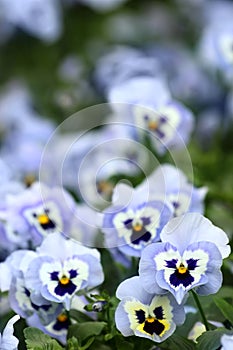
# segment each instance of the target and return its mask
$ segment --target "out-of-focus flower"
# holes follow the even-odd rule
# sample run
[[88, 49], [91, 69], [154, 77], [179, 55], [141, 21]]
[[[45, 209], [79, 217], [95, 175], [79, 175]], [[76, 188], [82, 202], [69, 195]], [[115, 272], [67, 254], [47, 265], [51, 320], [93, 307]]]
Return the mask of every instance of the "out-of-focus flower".
[[112, 10], [117, 7], [124, 3], [127, 0], [78, 0], [79, 2], [87, 5], [88, 6], [89, 6], [95, 10], [102, 12]]
[[137, 188], [133, 189], [125, 184], [120, 184], [115, 187], [112, 202], [112, 206], [108, 207], [103, 213], [102, 231], [105, 233], [105, 243], [108, 248], [117, 247], [123, 254], [134, 256], [140, 256], [142, 251], [147, 245], [160, 239], [160, 233], [162, 229], [168, 221], [173, 216], [173, 210], [172, 206], [157, 198], [150, 195], [143, 189], [137, 190]]
[[44, 41], [48, 42], [52, 42], [58, 39], [61, 33], [62, 26], [59, 1], [53, 0], [47, 0], [46, 2], [42, 0], [1, 0], [0, 3], [1, 10], [4, 20], [14, 26], [19, 26], [24, 30]]
[[207, 219], [200, 214], [194, 213], [188, 213], [180, 217], [172, 219], [164, 228], [161, 234], [161, 239], [162, 243], [151, 244], [143, 250], [141, 260], [139, 266], [139, 274], [145, 289], [151, 293], [162, 293], [171, 292], [175, 297], [178, 303], [181, 303], [188, 291], [194, 288], [199, 295], [207, 295], [216, 293], [222, 285], [222, 275], [220, 269], [222, 263], [222, 259], [227, 257], [230, 253], [230, 249], [227, 236], [221, 229], [216, 227]]
[[0, 334], [0, 349], [3, 350], [17, 350], [18, 348], [19, 341], [13, 334], [14, 330], [13, 326], [20, 318], [20, 316], [16, 315], [9, 320], [2, 334]]
[[38, 175], [41, 156], [45, 145], [54, 128], [54, 124], [52, 122], [42, 118], [34, 109], [32, 99], [26, 86], [19, 82], [13, 82], [8, 84], [0, 97], [0, 112], [1, 116], [0, 127], [0, 136], [2, 143], [1, 152], [1, 156], [8, 166], [10, 167], [13, 174], [13, 179], [17, 179], [23, 181], [29, 185], [36, 180]]
[[133, 277], [122, 282], [119, 286], [116, 292], [116, 295], [121, 301], [116, 309], [115, 318], [116, 325], [119, 331], [125, 336], [135, 335], [141, 337], [147, 338], [156, 342], [162, 342], [167, 338], [175, 331], [176, 327], [184, 322], [185, 316], [183, 306], [178, 306], [174, 298], [170, 295], [163, 296], [161, 295], [151, 294], [145, 291], [139, 277]]
[[159, 167], [146, 178], [140, 186], [145, 188], [145, 191], [148, 185], [149, 187], [150, 193], [159, 196], [172, 204], [174, 208], [174, 216], [179, 216], [187, 212], [198, 212], [202, 214], [204, 212], [204, 208], [203, 201], [207, 192], [207, 187], [198, 188], [194, 187], [188, 180], [184, 173], [179, 169], [172, 165], [168, 164], [164, 164]]
[[216, 0], [216, 1], [211, 2], [211, 7], [208, 1], [204, 9], [205, 17], [205, 22], [206, 24], [200, 42], [199, 49], [199, 53], [202, 60], [207, 67], [214, 70], [218, 69], [223, 70], [225, 77], [232, 76], [233, 68], [233, 55], [232, 51], [233, 39], [233, 26], [232, 21], [231, 14], [233, 10], [233, 4], [229, 1], [220, 1]]
[[100, 253], [95, 249], [86, 248], [71, 240], [67, 240], [60, 234], [54, 233], [45, 238], [41, 246], [37, 250], [38, 256], [30, 264], [25, 274], [26, 285], [29, 290], [37, 290], [45, 299], [59, 303], [63, 303], [68, 310], [72, 299], [76, 292], [85, 289], [95, 287], [103, 282], [103, 273], [100, 261]]
[[111, 178], [119, 175], [134, 176], [140, 173], [141, 169], [145, 169], [148, 163], [148, 154], [145, 149], [138, 144], [135, 140], [132, 140], [131, 133], [132, 128], [124, 123], [111, 123], [111, 124], [104, 126], [99, 133], [93, 133], [95, 143], [83, 159], [79, 169], [77, 169], [78, 181], [78, 192], [85, 202], [102, 208], [107, 206], [111, 198], [114, 185], [114, 180]]
[[159, 68], [157, 60], [146, 55], [142, 51], [126, 46], [118, 46], [113, 48], [110, 52], [108, 52], [100, 58], [97, 62], [95, 69], [94, 78], [98, 88], [103, 93], [107, 94], [109, 90], [116, 85], [124, 82], [132, 78], [136, 77], [145, 76], [152, 77], [158, 74]]
[[124, 121], [135, 125], [135, 136], [141, 139], [146, 132], [149, 136], [156, 149], [160, 153], [164, 153], [167, 149], [182, 148], [188, 142], [193, 126], [193, 117], [191, 112], [181, 104], [172, 99], [168, 90], [162, 80], [145, 77], [142, 77], [129, 80], [112, 88], [109, 93], [109, 101], [112, 107], [116, 112], [116, 120], [124, 117]]
[[191, 103], [196, 106], [202, 106], [215, 101], [220, 95], [221, 91], [218, 84], [217, 79], [215, 79], [206, 72], [200, 64], [196, 57], [193, 57], [193, 53], [188, 51], [182, 46], [177, 44], [167, 45], [160, 44], [155, 46], [149, 47], [147, 51], [149, 56], [157, 60], [161, 70], [166, 77], [169, 87], [174, 98]]
[[222, 347], [221, 350], [231, 350], [233, 346], [233, 335], [229, 335], [225, 334], [221, 337], [221, 343]]

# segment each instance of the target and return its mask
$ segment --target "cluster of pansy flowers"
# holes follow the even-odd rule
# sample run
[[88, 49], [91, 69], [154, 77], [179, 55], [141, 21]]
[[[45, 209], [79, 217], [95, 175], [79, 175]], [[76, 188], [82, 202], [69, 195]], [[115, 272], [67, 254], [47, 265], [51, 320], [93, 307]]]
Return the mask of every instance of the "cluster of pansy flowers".
[[[82, 246], [75, 241], [94, 246], [97, 235], [97, 223], [103, 234], [104, 244], [117, 262], [129, 267], [132, 262], [131, 257], [139, 258], [139, 275], [123, 281], [117, 289], [116, 296], [120, 301], [115, 314], [116, 327], [125, 336], [137, 335], [159, 343], [168, 338], [185, 319], [184, 307], [189, 290], [201, 295], [215, 294], [222, 285], [221, 264], [230, 252], [227, 235], [201, 215], [205, 212], [203, 202], [207, 191], [207, 187], [195, 188], [188, 180], [182, 171], [167, 163], [158, 167], [136, 188], [121, 184], [115, 187], [111, 177], [119, 174], [138, 175], [137, 163], [144, 169], [149, 161], [138, 145], [148, 136], [154, 151], [162, 155], [168, 150], [184, 148], [194, 127], [194, 119], [191, 111], [179, 100], [203, 104], [207, 117], [211, 100], [221, 101], [222, 92], [217, 85], [215, 76], [219, 68], [230, 87], [232, 74], [232, 25], [230, 15], [233, 4], [226, 2], [211, 1], [211, 12], [208, 2], [205, 11], [206, 19], [198, 50], [199, 60], [195, 60], [189, 51], [170, 46], [156, 46], [143, 50], [126, 47], [120, 47], [100, 59], [95, 68], [95, 83], [104, 91], [112, 110], [104, 126], [85, 135], [58, 135], [54, 148], [48, 158], [48, 184], [37, 182], [42, 151], [54, 128], [54, 124], [45, 120], [35, 112], [30, 94], [22, 83], [10, 84], [0, 96], [1, 132], [0, 191], [1, 195], [0, 214], [0, 291], [7, 292], [10, 306], [14, 312], [26, 319], [28, 325], [36, 327], [65, 343], [68, 329], [71, 323], [68, 312], [71, 308], [82, 309], [87, 302], [84, 294], [104, 281], [99, 251]], [[3, 21], [11, 21], [10, 31], [16, 25], [47, 41], [56, 40], [61, 32], [60, 12], [54, 1], [25, 1], [24, 14], [15, 2], [0, 0], [0, 7], [4, 8]], [[16, 349], [18, 342], [13, 335], [13, 325], [20, 317], [15, 315], [8, 323], [0, 338], [0, 349]], [[84, 204], [77, 204], [67, 189], [71, 190], [81, 199], [102, 208], [102, 199], [112, 199], [112, 204], [103, 210], [101, 225], [94, 211]], [[53, 186], [58, 174], [56, 164], [70, 148], [63, 164], [63, 188]], [[228, 349], [233, 341], [231, 336], [225, 335], [222, 339], [223, 350]], [[117, 160], [105, 167], [93, 178], [100, 166], [115, 157]], [[82, 0], [82, 2], [98, 7], [103, 1]], [[211, 62], [211, 74], [203, 69], [206, 62]], [[108, 6], [115, 6], [124, 1], [111, 0]], [[229, 103], [225, 106], [228, 116], [233, 109]], [[77, 189], [77, 172], [82, 164], [82, 168]], [[107, 147], [99, 150], [96, 146], [105, 143]], [[38, 22], [30, 13], [39, 14]], [[51, 27], [40, 25], [49, 22]], [[63, 73], [67, 76], [67, 66]]]
[[[115, 186], [109, 180], [112, 174], [123, 173], [134, 175], [138, 173], [135, 165], [142, 155], [136, 145], [142, 140], [143, 131], [148, 134], [156, 151], [160, 153], [185, 146], [193, 126], [193, 115], [183, 106], [173, 101], [166, 85], [161, 79], [140, 78], [129, 81], [131, 95], [121, 94], [124, 89], [119, 87], [110, 97], [113, 113], [109, 118], [111, 125], [106, 125], [79, 140], [70, 153], [64, 163], [64, 181], [68, 188], [75, 188], [76, 174], [67, 172], [75, 161], [78, 170], [85, 153], [91, 153], [79, 178], [80, 187], [76, 190], [80, 198], [91, 200], [101, 207], [99, 194], [104, 198], [112, 198], [112, 205], [102, 211], [101, 223], [96, 213], [85, 204], [77, 204], [73, 197], [65, 188], [53, 186], [52, 182], [55, 178], [54, 164], [67, 148], [67, 142], [61, 134], [56, 141], [57, 149], [47, 157], [51, 160], [48, 176], [48, 184], [36, 182], [25, 184], [25, 173], [21, 173], [19, 178], [12, 175], [12, 169], [7, 164], [8, 158], [4, 156], [0, 165], [3, 176], [1, 183], [2, 202], [0, 208], [1, 259], [5, 261], [0, 264], [0, 291], [8, 292], [10, 306], [17, 314], [26, 319], [28, 325], [36, 327], [65, 343], [68, 329], [71, 322], [67, 312], [72, 308], [83, 308], [86, 302], [85, 294], [103, 282], [103, 272], [98, 251], [78, 244], [77, 240], [85, 244], [94, 246], [97, 235], [98, 225], [103, 234], [104, 246], [108, 248], [115, 260], [126, 266], [131, 264], [131, 257], [140, 258], [139, 269], [139, 276], [122, 282], [115, 293], [120, 300], [115, 317], [117, 329], [125, 336], [135, 334], [161, 343], [175, 331], [176, 325], [183, 324], [185, 316], [184, 309], [185, 298], [189, 290], [193, 289], [200, 294], [209, 294], [217, 292], [222, 283], [220, 269], [223, 259], [229, 255], [228, 239], [224, 232], [214, 226], [202, 216], [204, 210], [203, 201], [207, 192], [207, 187], [196, 188], [190, 183], [184, 173], [169, 163], [158, 167], [142, 182], [135, 189], [123, 183]], [[107, 160], [116, 157], [119, 153], [126, 161], [118, 160], [98, 174], [97, 181], [93, 183], [89, 177], [90, 169], [97, 168]], [[119, 122], [122, 108], [128, 117], [128, 123]], [[25, 94], [21, 109], [31, 112]], [[114, 103], [115, 94], [125, 98], [124, 103]], [[108, 149], [95, 150], [95, 145], [104, 144], [109, 145]], [[138, 88], [141, 84], [145, 88], [139, 97]], [[156, 89], [158, 97], [156, 102], [151, 93]], [[122, 136], [124, 141], [116, 151], [116, 147]], [[36, 117], [27, 116], [29, 120], [36, 120]], [[34, 171], [39, 167], [37, 158]], [[45, 141], [41, 140], [40, 151]], [[46, 124], [44, 129], [51, 127]]]
[[[230, 249], [228, 237], [221, 229], [215, 226], [201, 214], [203, 210], [203, 199], [206, 192], [206, 188], [197, 189], [189, 184], [183, 173], [170, 165], [163, 165], [148, 177], [149, 190], [144, 182], [135, 189], [123, 184], [116, 186], [113, 196], [113, 205], [104, 211], [102, 219], [102, 229], [105, 235], [105, 243], [116, 259], [127, 266], [127, 256], [140, 257], [139, 264], [139, 276], [130, 278], [119, 285], [116, 295], [121, 300], [117, 308], [115, 316], [116, 326], [124, 336], [134, 335], [151, 339], [156, 342], [161, 342], [173, 333], [177, 325], [182, 324], [185, 319], [184, 306], [189, 290], [201, 295], [215, 294], [220, 288], [222, 284], [222, 274], [220, 270], [223, 259], [229, 256]], [[165, 181], [165, 188], [162, 184], [162, 173]]]

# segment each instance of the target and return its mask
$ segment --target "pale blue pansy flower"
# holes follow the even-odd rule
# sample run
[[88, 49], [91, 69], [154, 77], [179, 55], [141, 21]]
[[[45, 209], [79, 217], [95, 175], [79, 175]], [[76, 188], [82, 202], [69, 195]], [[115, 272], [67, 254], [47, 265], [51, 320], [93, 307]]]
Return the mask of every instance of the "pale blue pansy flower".
[[135, 77], [115, 86], [109, 92], [108, 99], [112, 107], [116, 114], [116, 120], [120, 119], [124, 116], [124, 122], [135, 125], [134, 136], [136, 138], [142, 139], [146, 132], [149, 136], [156, 150], [160, 153], [164, 153], [167, 149], [182, 148], [188, 142], [193, 126], [193, 117], [191, 111], [177, 101], [173, 100], [164, 80], [160, 78], [142, 77]]
[[133, 335], [146, 338], [159, 343], [163, 341], [171, 335], [175, 331], [176, 326], [184, 323], [185, 315], [183, 306], [179, 306], [172, 295], [165, 295], [151, 294], [145, 291], [139, 277], [132, 277], [122, 282], [119, 286], [116, 292], [116, 296], [121, 300], [116, 310], [115, 319], [117, 329], [125, 336], [129, 336]]
[[149, 244], [160, 240], [160, 233], [162, 229], [172, 216], [173, 214], [173, 207], [168, 203], [149, 194], [144, 188], [140, 189], [133, 189], [129, 186], [125, 184], [120, 184], [115, 187], [112, 202], [112, 206], [108, 207], [103, 213], [102, 230], [105, 235], [105, 243], [108, 248], [112, 248], [117, 247], [123, 254], [134, 256], [140, 256], [143, 249]]
[[37, 248], [38, 256], [32, 261], [25, 274], [26, 287], [30, 290], [38, 291], [45, 299], [59, 303], [63, 303], [68, 310], [69, 310], [72, 298], [78, 291], [94, 287], [102, 283], [104, 277], [102, 267], [100, 261], [100, 253], [95, 249], [91, 249], [83, 246], [71, 240], [64, 238], [61, 234], [55, 233], [45, 238], [41, 246]]
[[24, 235], [26, 241], [30, 241], [33, 246], [39, 245], [44, 237], [53, 232], [61, 232], [68, 235], [72, 221], [73, 215], [76, 208], [76, 204], [70, 194], [62, 188], [58, 187], [49, 187], [41, 183], [34, 183], [31, 187], [17, 194], [13, 195], [7, 197], [6, 206], [4, 216], [6, 224], [10, 224], [12, 228], [18, 232], [21, 236]]
[[200, 214], [196, 213], [187, 213], [187, 214], [171, 220], [164, 228], [161, 234], [161, 243], [152, 244], [144, 249], [139, 265], [139, 274], [144, 287], [149, 293], [165, 293], [169, 292], [173, 294], [179, 304], [181, 303], [188, 291], [194, 289], [199, 295], [207, 295], [216, 293], [220, 288], [222, 284], [222, 274], [220, 270], [222, 263], [222, 259], [227, 257], [230, 253], [230, 248], [228, 244], [228, 237], [221, 229], [215, 226], [207, 219]]

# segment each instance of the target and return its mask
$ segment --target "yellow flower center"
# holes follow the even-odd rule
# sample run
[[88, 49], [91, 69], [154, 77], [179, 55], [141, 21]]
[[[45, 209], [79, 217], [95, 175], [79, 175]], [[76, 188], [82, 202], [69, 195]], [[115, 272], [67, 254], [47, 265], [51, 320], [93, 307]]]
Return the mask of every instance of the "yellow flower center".
[[181, 263], [178, 269], [178, 271], [181, 275], [182, 274], [186, 273], [188, 269]]
[[147, 320], [146, 321], [150, 323], [153, 323], [156, 319], [153, 317], [149, 317], [145, 319]]
[[60, 280], [60, 283], [63, 285], [67, 285], [70, 281], [70, 279], [66, 276], [64, 274]]
[[141, 231], [143, 226], [139, 223], [136, 223], [133, 227], [134, 230], [138, 232]]
[[28, 188], [29, 187], [36, 181], [36, 179], [35, 175], [31, 174], [27, 174], [24, 178], [24, 182]]
[[98, 192], [101, 193], [105, 193], [107, 195], [111, 195], [113, 190], [113, 186], [111, 182], [105, 181], [100, 181], [97, 185]]
[[149, 121], [148, 126], [149, 130], [155, 131], [158, 127], [158, 122], [154, 121]]
[[68, 318], [65, 314], [60, 314], [59, 316], [58, 314], [57, 320], [60, 322], [66, 322]]
[[48, 224], [50, 220], [48, 216], [46, 214], [42, 214], [37, 217], [37, 218], [40, 224]]

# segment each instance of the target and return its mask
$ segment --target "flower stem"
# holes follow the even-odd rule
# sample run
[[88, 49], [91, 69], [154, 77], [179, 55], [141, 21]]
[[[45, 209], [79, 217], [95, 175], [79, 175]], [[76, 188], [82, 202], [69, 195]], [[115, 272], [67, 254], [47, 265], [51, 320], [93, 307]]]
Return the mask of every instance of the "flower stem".
[[202, 320], [205, 326], [207, 331], [209, 331], [209, 327], [208, 322], [202, 307], [198, 297], [196, 293], [192, 290], [191, 291], [191, 292], [196, 304], [202, 318]]

